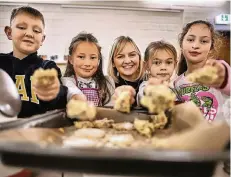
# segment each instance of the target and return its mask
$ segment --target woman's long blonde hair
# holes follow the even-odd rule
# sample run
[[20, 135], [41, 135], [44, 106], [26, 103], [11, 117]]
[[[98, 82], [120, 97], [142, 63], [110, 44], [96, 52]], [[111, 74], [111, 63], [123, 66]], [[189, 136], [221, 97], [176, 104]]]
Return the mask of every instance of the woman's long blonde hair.
[[118, 36], [120, 37], [116, 38], [111, 49], [109, 57], [108, 71], [109, 77], [110, 75], [117, 84], [118, 82], [118, 78], [117, 74], [118, 72], [114, 64], [114, 57], [120, 53], [124, 48], [127, 43], [129, 43], [133, 45], [135, 49], [139, 56], [139, 67], [137, 71], [137, 76], [134, 80], [134, 81], [138, 80], [142, 78], [144, 74], [143, 61], [141, 58], [141, 53], [137, 45], [136, 44], [130, 37], [126, 36]]

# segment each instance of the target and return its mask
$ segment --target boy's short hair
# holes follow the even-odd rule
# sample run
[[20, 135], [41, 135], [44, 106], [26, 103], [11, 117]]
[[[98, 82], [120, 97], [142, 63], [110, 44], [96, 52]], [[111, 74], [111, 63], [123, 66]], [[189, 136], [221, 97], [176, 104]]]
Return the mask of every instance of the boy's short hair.
[[38, 10], [29, 6], [22, 6], [17, 8], [16, 8], [12, 10], [10, 20], [10, 25], [12, 21], [17, 15], [18, 15], [22, 13], [26, 13], [35, 17], [39, 18], [42, 22], [45, 28], [45, 23], [44, 18], [41, 12]]

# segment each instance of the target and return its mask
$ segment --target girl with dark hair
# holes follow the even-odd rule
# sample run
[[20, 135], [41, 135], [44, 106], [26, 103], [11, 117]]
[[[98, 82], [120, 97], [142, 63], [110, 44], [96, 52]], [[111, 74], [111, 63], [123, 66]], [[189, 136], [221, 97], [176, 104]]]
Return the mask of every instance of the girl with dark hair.
[[110, 102], [112, 95], [114, 91], [114, 87], [112, 83], [115, 83], [104, 76], [102, 67], [103, 65], [103, 61], [101, 52], [101, 48], [98, 43], [98, 41], [92, 34], [88, 33], [82, 32], [72, 39], [72, 41], [69, 47], [69, 55], [68, 62], [64, 76], [62, 79], [64, 85], [68, 87], [68, 94], [67, 98], [69, 102], [70, 99], [75, 99], [86, 100], [94, 103], [95, 106], [103, 106]]
[[[174, 81], [174, 86], [177, 91], [181, 96], [182, 100], [187, 101], [193, 101], [201, 110], [205, 117], [208, 121], [212, 121], [216, 119], [225, 119], [222, 107], [226, 100], [230, 95], [230, 66], [223, 60], [217, 60], [216, 54], [219, 50], [220, 42], [220, 38], [219, 34], [215, 31], [213, 25], [206, 21], [198, 20], [187, 24], [183, 29], [183, 31], [179, 37], [179, 41], [182, 52], [178, 67], [177, 73], [179, 77]], [[187, 76], [191, 73], [195, 73], [207, 66], [211, 66], [215, 68], [217, 72], [216, 71], [217, 78], [209, 83], [194, 83], [189, 81], [186, 76]]]

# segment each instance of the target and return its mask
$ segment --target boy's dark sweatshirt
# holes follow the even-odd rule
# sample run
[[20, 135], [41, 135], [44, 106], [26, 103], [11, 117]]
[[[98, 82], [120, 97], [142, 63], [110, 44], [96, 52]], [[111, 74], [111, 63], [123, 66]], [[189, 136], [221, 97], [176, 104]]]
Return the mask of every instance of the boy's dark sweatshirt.
[[[27, 98], [29, 98], [27, 102], [26, 99], [22, 100], [22, 95], [20, 95], [22, 102], [22, 107], [20, 112], [18, 116], [20, 118], [24, 118], [39, 114], [45, 113], [47, 111], [57, 109], [61, 109], [66, 107], [67, 99], [67, 87], [63, 86], [62, 83], [60, 86], [60, 90], [57, 96], [54, 100], [48, 101], [42, 101], [37, 98], [40, 102], [35, 103], [31, 101], [32, 96], [31, 93], [31, 82], [30, 78], [33, 74], [38, 68], [49, 69], [47, 68], [52, 68], [56, 69], [58, 73], [58, 77], [61, 83], [61, 71], [60, 70], [57, 66], [55, 62], [47, 60], [43, 60], [43, 59], [37, 56], [37, 52], [34, 53], [29, 55], [23, 59], [21, 60], [13, 56], [13, 51], [12, 53], [6, 54], [0, 54], [0, 68], [7, 72], [16, 84], [16, 76], [25, 77], [24, 80], [26, 91]], [[18, 90], [23, 89], [22, 87], [19, 87]]]

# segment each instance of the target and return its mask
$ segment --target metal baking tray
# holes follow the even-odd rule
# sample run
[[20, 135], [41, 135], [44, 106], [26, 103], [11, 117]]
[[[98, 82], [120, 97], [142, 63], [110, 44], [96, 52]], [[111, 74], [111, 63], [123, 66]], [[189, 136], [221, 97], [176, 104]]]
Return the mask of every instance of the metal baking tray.
[[0, 131], [12, 129], [17, 128], [30, 128], [34, 127], [51, 128], [55, 128], [71, 126], [73, 125], [73, 121], [69, 119], [66, 118], [64, 110], [53, 110], [55, 111], [50, 111], [44, 114], [42, 114], [30, 117], [30, 118], [19, 119], [12, 121], [0, 123]]
[[133, 150], [95, 149], [69, 149], [56, 146], [42, 147], [35, 144], [25, 143], [8, 143], [6, 144], [0, 143], [0, 147], [1, 159], [4, 164], [13, 166], [46, 169], [60, 171], [70, 171], [75, 172], [100, 174], [121, 175], [147, 176], [164, 177], [193, 177], [197, 176], [204, 177], [211, 177], [217, 161], [223, 161], [228, 160], [229, 152], [216, 153], [200, 152], [167, 151], [155, 151]]
[[[19, 141], [0, 141], [0, 150], [1, 160], [3, 164], [12, 166], [45, 169], [52, 170], [85, 173], [116, 175], [167, 177], [193, 177], [197, 176], [204, 177], [211, 177], [218, 161], [229, 161], [229, 150], [217, 153], [218, 152], [200, 152], [178, 151], [155, 150], [137, 149], [112, 149], [104, 148], [100, 149], [94, 148], [69, 148], [60, 146], [59, 143], [55, 143], [47, 145], [42, 145], [33, 141], [29, 142]], [[2, 132], [14, 128], [45, 128], [54, 128], [67, 127], [73, 125], [72, 121], [66, 118], [64, 110], [57, 110], [41, 115], [35, 116], [29, 119], [25, 119], [1, 124], [1, 128]]]

